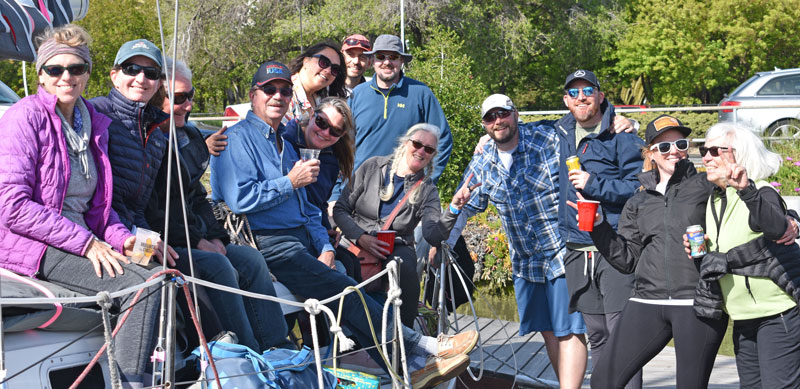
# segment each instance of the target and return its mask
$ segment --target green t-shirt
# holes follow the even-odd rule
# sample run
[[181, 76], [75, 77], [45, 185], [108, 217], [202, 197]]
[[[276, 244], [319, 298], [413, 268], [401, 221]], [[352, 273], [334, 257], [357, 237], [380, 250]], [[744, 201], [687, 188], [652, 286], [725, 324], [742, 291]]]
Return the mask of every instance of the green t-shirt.
[[[783, 312], [798, 304], [788, 294], [768, 277], [749, 277], [727, 274], [719, 280], [725, 304], [725, 309], [733, 320], [744, 320], [765, 317]], [[746, 205], [738, 196], [735, 189], [728, 187], [726, 191], [727, 201], [726, 209], [720, 224], [720, 229], [723, 233], [719, 233], [711, 208], [711, 201], [707, 204], [706, 219], [706, 229], [710, 239], [709, 250], [724, 253], [737, 246], [746, 243], [763, 235], [762, 233], [753, 231], [748, 227], [750, 213]], [[717, 197], [713, 204], [719, 216], [721, 205], [721, 198]], [[764, 181], [760, 181], [755, 184], [759, 188], [770, 185]], [[750, 291], [745, 285], [749, 281]]]

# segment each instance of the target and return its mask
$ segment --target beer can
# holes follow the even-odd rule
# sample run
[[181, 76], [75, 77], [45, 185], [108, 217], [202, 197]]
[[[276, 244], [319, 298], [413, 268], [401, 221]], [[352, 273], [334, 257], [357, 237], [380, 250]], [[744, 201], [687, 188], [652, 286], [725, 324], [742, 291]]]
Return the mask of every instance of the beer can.
[[706, 245], [703, 228], [699, 225], [694, 225], [687, 227], [686, 231], [690, 245], [690, 256], [693, 258], [698, 258], [704, 256], [707, 252]]
[[566, 159], [566, 164], [568, 167], [568, 171], [581, 170], [581, 167], [578, 156], [572, 156]]

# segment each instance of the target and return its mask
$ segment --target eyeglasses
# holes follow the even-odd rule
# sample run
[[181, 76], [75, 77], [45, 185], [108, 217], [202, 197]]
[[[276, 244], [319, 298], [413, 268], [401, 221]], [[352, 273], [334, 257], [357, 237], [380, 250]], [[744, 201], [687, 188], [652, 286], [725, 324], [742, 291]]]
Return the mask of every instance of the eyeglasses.
[[423, 144], [423, 143], [413, 139], [409, 140], [414, 148], [417, 149], [423, 148], [426, 153], [428, 154], [432, 154], [436, 152], [436, 148], [426, 145]]
[[499, 109], [499, 110], [492, 112], [487, 113], [482, 119], [484, 123], [493, 123], [496, 119], [497, 118], [508, 118], [512, 111], [511, 110]]
[[140, 72], [144, 72], [145, 77], [150, 80], [158, 80], [161, 76], [161, 69], [157, 67], [147, 66], [141, 66], [137, 64], [124, 64], [119, 67], [125, 75], [132, 77], [136, 77]]
[[383, 61], [388, 58], [389, 60], [394, 61], [398, 60], [401, 56], [398, 54], [393, 54], [385, 55], [387, 54], [376, 53], [374, 58], [378, 61]]
[[188, 99], [188, 101], [192, 101], [195, 93], [195, 88], [193, 87], [190, 91], [186, 92], [176, 92], [174, 95], [173, 102], [175, 105], [179, 105], [184, 104]]
[[279, 91], [281, 97], [286, 98], [290, 98], [293, 94], [292, 89], [288, 87], [278, 88], [273, 85], [268, 84], [261, 86], [262, 91], [268, 96], [272, 96]]
[[705, 156], [707, 152], [710, 152], [711, 156], [714, 157], [718, 157], [720, 153], [720, 151], [727, 151], [733, 149], [730, 147], [724, 147], [716, 146], [708, 147], [701, 146], [699, 149], [701, 157]]
[[310, 56], [314, 58], [318, 58], [318, 65], [321, 69], [325, 69], [330, 68], [330, 73], [336, 78], [341, 71], [341, 65], [332, 64], [329, 58], [324, 55], [317, 54]]
[[324, 130], [328, 130], [330, 135], [336, 137], [341, 137], [344, 133], [344, 129], [338, 129], [332, 126], [327, 120], [317, 113], [315, 116], [315, 124], [319, 129]]
[[62, 75], [65, 70], [71, 75], [76, 76], [85, 74], [89, 69], [89, 63], [82, 63], [80, 64], [74, 64], [66, 66], [56, 65], [51, 65], [43, 66], [42, 69], [47, 74], [52, 77], [58, 77]]
[[572, 98], [578, 98], [580, 92], [582, 91], [585, 97], [589, 97], [593, 95], [595, 91], [595, 87], [591, 86], [585, 86], [587, 87], [579, 88], [570, 88], [566, 90], [568, 95]]
[[346, 39], [344, 42], [345, 45], [352, 46], [360, 46], [368, 50], [371, 49], [371, 45], [369, 41], [351, 38], [352, 39]]
[[650, 147], [650, 150], [658, 150], [662, 154], [668, 154], [670, 151], [673, 144], [678, 151], [686, 151], [689, 145], [689, 141], [686, 139], [679, 139], [672, 142], [662, 142], [655, 144]]

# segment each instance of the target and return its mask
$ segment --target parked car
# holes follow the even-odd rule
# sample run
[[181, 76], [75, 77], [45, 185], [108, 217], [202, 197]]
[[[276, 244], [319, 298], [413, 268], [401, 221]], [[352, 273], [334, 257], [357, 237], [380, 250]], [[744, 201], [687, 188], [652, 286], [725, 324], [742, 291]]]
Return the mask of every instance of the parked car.
[[14, 91], [1, 81], [0, 82], [0, 119], [7, 109], [16, 102], [21, 99]]
[[777, 137], [792, 136], [800, 138], [800, 108], [766, 108], [771, 106], [790, 105], [800, 106], [800, 68], [760, 72], [756, 74], [736, 88], [731, 94], [721, 101], [719, 105], [727, 107], [750, 106], [761, 106], [765, 108], [739, 109], [724, 109], [719, 111], [719, 122], [736, 122], [750, 127], [764, 136]]

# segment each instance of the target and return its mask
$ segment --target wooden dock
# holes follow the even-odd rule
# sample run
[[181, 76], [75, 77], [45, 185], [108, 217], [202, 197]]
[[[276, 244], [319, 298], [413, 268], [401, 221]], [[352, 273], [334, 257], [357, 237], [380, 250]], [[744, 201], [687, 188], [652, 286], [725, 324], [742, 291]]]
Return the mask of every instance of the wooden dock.
[[[514, 387], [525, 388], [558, 388], [558, 383], [545, 349], [543, 337], [538, 333], [518, 336], [519, 323], [479, 317], [478, 322], [483, 346], [484, 378], [477, 382], [467, 375], [463, 375], [457, 387], [462, 388], [503, 388], [502, 383], [497, 378], [517, 377]], [[675, 388], [675, 356], [673, 348], [667, 347], [644, 368], [644, 388]], [[714, 389], [730, 389], [739, 387], [734, 357], [718, 356], [708, 387]], [[475, 325], [472, 316], [457, 315], [457, 321], [451, 316], [451, 333], [456, 330], [473, 329]], [[477, 377], [481, 359], [481, 350], [477, 349], [470, 354], [473, 373]], [[591, 375], [591, 362], [590, 360], [583, 388], [588, 388]], [[511, 381], [505, 380], [509, 388]]]

